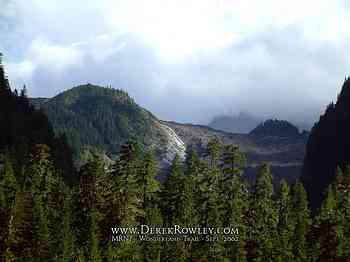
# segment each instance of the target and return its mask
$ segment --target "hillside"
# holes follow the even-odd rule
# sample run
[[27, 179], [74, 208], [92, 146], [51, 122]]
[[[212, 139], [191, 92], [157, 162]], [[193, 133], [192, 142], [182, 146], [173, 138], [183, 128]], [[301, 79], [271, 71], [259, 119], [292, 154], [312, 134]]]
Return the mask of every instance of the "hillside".
[[[176, 142], [173, 146], [172, 139], [168, 138], [173, 136], [167, 128], [161, 125], [157, 119], [149, 112], [136, 104], [134, 100], [124, 91], [87, 84], [75, 87], [56, 96], [50, 99], [32, 99], [32, 103], [36, 106], [42, 109], [47, 113], [56, 133], [65, 133], [71, 146], [74, 150], [75, 159], [79, 165], [85, 161], [92, 151], [104, 154], [109, 158], [113, 158], [123, 144], [130, 139], [137, 140], [140, 144], [142, 149], [151, 148], [155, 151], [157, 155], [165, 159], [172, 158], [174, 153], [179, 153], [176, 148]], [[172, 149], [174, 145], [176, 149]], [[169, 151], [174, 152], [169, 154]]]
[[350, 130], [350, 78], [347, 78], [343, 85], [336, 104], [332, 103], [328, 106], [324, 113], [312, 129], [306, 148], [306, 153], [303, 168], [302, 180], [309, 195], [310, 201], [314, 208], [319, 207], [324, 196], [325, 191], [330, 184], [334, 181], [337, 167], [344, 169], [350, 164], [350, 140], [349, 136]]
[[299, 174], [304, 154], [304, 146], [306, 142], [306, 137], [302, 135], [279, 135], [281, 131], [281, 126], [286, 125], [297, 132], [298, 129], [287, 122], [274, 120], [268, 121], [264, 128], [260, 126], [250, 134], [234, 134], [214, 129], [206, 126], [183, 124], [158, 120], [155, 116], [135, 103], [124, 91], [101, 87], [88, 84], [76, 87], [70, 90], [66, 91], [51, 99], [35, 99], [31, 102], [41, 108], [47, 113], [56, 133], [66, 133], [69, 142], [73, 148], [78, 165], [84, 162], [92, 151], [104, 154], [106, 158], [112, 159], [124, 143], [129, 139], [137, 139], [143, 149], [153, 148], [163, 167], [167, 167], [176, 154], [180, 155], [181, 159], [185, 158], [186, 147], [192, 146], [201, 152], [210, 138], [218, 137], [220, 141], [226, 144], [238, 144], [247, 157], [249, 169], [248, 176], [255, 173], [255, 169], [263, 160], [271, 163], [277, 179], [282, 176], [293, 182]]

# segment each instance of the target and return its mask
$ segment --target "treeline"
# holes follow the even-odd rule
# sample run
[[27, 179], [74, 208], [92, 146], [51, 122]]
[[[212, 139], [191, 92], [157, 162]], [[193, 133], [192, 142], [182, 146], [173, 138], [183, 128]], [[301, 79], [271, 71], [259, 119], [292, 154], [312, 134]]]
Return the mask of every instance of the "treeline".
[[[0, 174], [0, 245], [1, 261], [271, 261], [348, 261], [350, 254], [350, 172], [343, 173], [339, 168], [335, 183], [329, 187], [322, 206], [316, 215], [312, 218], [308, 209], [307, 197], [302, 184], [297, 182], [291, 188], [283, 180], [275, 192], [272, 183], [272, 176], [268, 164], [262, 164], [259, 175], [253, 185], [247, 184], [242, 178], [245, 159], [235, 145], [221, 145], [215, 138], [207, 144], [205, 159], [200, 159], [195, 152], [190, 152], [184, 164], [177, 156], [173, 161], [164, 184], [160, 184], [156, 178], [158, 174], [157, 162], [151, 152], [142, 154], [137, 143], [129, 142], [123, 146], [114, 165], [107, 168], [102, 160], [95, 157], [82, 167], [79, 173], [79, 183], [73, 186], [66, 185], [50, 158], [50, 149], [45, 145], [37, 145], [28, 165], [20, 171], [16, 171], [9, 156], [3, 154], [3, 162]], [[184, 242], [111, 241], [111, 227], [134, 227], [141, 224], [167, 227], [177, 225], [188, 227], [236, 227], [239, 232], [238, 241], [231, 242], [217, 241]]]

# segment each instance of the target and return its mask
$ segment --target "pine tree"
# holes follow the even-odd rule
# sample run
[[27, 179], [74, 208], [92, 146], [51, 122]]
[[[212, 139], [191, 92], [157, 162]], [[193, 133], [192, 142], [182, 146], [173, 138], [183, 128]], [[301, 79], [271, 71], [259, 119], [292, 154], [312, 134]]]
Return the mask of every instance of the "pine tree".
[[[139, 188], [141, 189], [140, 196], [142, 200], [142, 204], [144, 215], [140, 224], [143, 224], [151, 226], [156, 226], [160, 227], [163, 221], [161, 215], [159, 199], [160, 189], [160, 185], [156, 178], [158, 172], [157, 165], [153, 152], [148, 152], [145, 156], [142, 162], [138, 182]], [[141, 245], [143, 261], [160, 261], [160, 254], [161, 244], [158, 242], [151, 242], [143, 241]]]
[[57, 176], [55, 172], [53, 164], [50, 160], [49, 146], [42, 144], [37, 145], [31, 158], [30, 165], [26, 171], [27, 175], [25, 182], [25, 186], [30, 186], [34, 202], [34, 216], [36, 228], [36, 256], [41, 261], [47, 261], [49, 256], [56, 257], [53, 252], [57, 250], [55, 243], [56, 239], [53, 235], [58, 232], [58, 229], [54, 230], [49, 230], [57, 226], [57, 220], [54, 221], [49, 218], [51, 212], [54, 212], [54, 209], [52, 197], [56, 190], [57, 182]]
[[90, 233], [90, 257], [89, 261], [94, 262], [102, 262], [102, 261], [99, 244], [98, 234], [97, 217], [97, 213], [94, 207], [90, 212], [90, 225], [89, 229]]
[[100, 158], [95, 155], [88, 163], [81, 168], [80, 173], [80, 179], [78, 193], [78, 200], [76, 204], [78, 209], [76, 216], [75, 227], [78, 227], [77, 237], [79, 240], [80, 249], [84, 250], [84, 257], [94, 258], [98, 259], [98, 255], [94, 252], [98, 249], [95, 243], [98, 243], [98, 222], [99, 216], [97, 208], [97, 181], [99, 177], [103, 176], [104, 171], [104, 167], [102, 162]]
[[[3, 254], [6, 249], [6, 240], [8, 236], [8, 223], [10, 219], [11, 210], [14, 201], [17, 188], [16, 177], [15, 179], [14, 171], [12, 167], [12, 163], [10, 161], [9, 157], [5, 155], [4, 158], [3, 166], [0, 171], [0, 254]], [[2, 256], [0, 255], [0, 260]]]
[[36, 232], [34, 214], [33, 210], [34, 206], [34, 203], [32, 195], [30, 191], [22, 190], [18, 190], [16, 193], [14, 205], [11, 212], [9, 223], [9, 230], [8, 237], [6, 243], [7, 248], [5, 254], [7, 261], [10, 261], [14, 258], [18, 258], [18, 261], [35, 261], [36, 253]]
[[75, 251], [74, 248], [75, 248], [74, 243], [74, 230], [72, 226], [72, 215], [73, 217], [72, 208], [72, 195], [69, 189], [65, 188], [63, 212], [62, 231], [62, 256], [60, 261], [65, 262], [69, 262], [73, 261]]
[[219, 161], [220, 155], [222, 149], [222, 145], [217, 137], [216, 137], [209, 140], [207, 145], [206, 148], [205, 155], [209, 160], [210, 167], [212, 168], [217, 166]]
[[293, 250], [294, 260], [297, 262], [303, 262], [308, 261], [309, 257], [308, 256], [308, 247], [306, 237], [309, 232], [309, 227], [311, 223], [310, 214], [308, 208], [307, 195], [302, 183], [298, 182], [293, 185], [292, 191], [292, 195], [294, 228], [292, 243], [293, 243]]
[[[241, 176], [242, 176], [245, 163], [245, 159], [239, 150], [238, 146], [231, 145], [227, 145], [224, 149], [222, 162], [223, 164], [223, 175], [220, 182], [220, 198], [223, 203], [221, 207], [221, 212], [223, 219], [223, 227], [236, 227], [240, 233], [238, 241], [225, 243], [225, 252], [227, 257], [232, 261], [245, 261], [245, 250], [244, 252], [246, 228], [244, 218], [248, 208], [248, 190]], [[237, 237], [236, 235], [231, 237]]]
[[341, 240], [339, 236], [343, 235], [341, 224], [342, 216], [337, 209], [337, 205], [334, 190], [330, 185], [327, 191], [326, 196], [322, 204], [318, 214], [315, 219], [313, 227], [313, 247], [312, 245], [313, 253], [313, 257], [315, 260], [330, 261], [330, 262], [338, 260], [338, 256], [337, 252]]
[[279, 186], [277, 197], [277, 201], [276, 201], [278, 213], [278, 237], [276, 241], [274, 249], [276, 250], [276, 261], [291, 261], [289, 262], [295, 261], [293, 254], [293, 239], [294, 225], [292, 209], [292, 202], [289, 187], [285, 180], [282, 180]]
[[140, 151], [139, 146], [136, 142], [130, 141], [122, 146], [118, 159], [113, 167], [112, 175], [114, 180], [114, 186], [113, 191], [117, 193], [120, 209], [120, 221], [121, 225], [135, 225], [139, 218], [143, 215], [142, 208], [142, 202], [139, 196], [139, 190], [137, 182], [137, 175], [139, 171], [140, 165]]
[[274, 241], [277, 236], [277, 230], [278, 216], [272, 198], [273, 191], [272, 178], [269, 165], [267, 163], [263, 163], [256, 181], [249, 211], [248, 217], [250, 229], [250, 239], [247, 244], [247, 252], [248, 250], [247, 259], [249, 261], [271, 261], [275, 258], [274, 249]]
[[[164, 221], [165, 226], [171, 227], [175, 225], [183, 225], [186, 221], [186, 217], [189, 211], [186, 206], [187, 202], [187, 198], [186, 193], [184, 190], [184, 185], [185, 177], [182, 168], [179, 156], [177, 154], [173, 161], [166, 181], [164, 187], [162, 194], [163, 213]], [[180, 242], [174, 242], [176, 243], [168, 242], [164, 243], [163, 258], [167, 261], [186, 261], [186, 251], [183, 241]]]
[[[140, 171], [140, 151], [139, 146], [136, 142], [130, 141], [123, 145], [117, 159], [117, 160], [113, 167], [111, 174], [112, 180], [111, 192], [114, 194], [113, 199], [114, 204], [117, 208], [116, 216], [115, 218], [117, 226], [129, 227], [130, 226], [137, 226], [141, 218], [144, 217], [144, 211], [142, 207], [143, 202], [141, 197], [143, 192], [138, 185], [138, 175]], [[140, 258], [140, 247], [139, 243], [132, 241], [123, 241], [118, 244], [113, 255], [117, 261], [132, 261]]]

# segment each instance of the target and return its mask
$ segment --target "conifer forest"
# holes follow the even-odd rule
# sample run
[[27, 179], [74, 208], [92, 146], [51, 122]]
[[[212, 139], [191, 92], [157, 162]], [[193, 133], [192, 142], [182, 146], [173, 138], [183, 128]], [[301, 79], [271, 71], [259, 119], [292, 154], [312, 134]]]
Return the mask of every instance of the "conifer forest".
[[[225, 144], [212, 136], [201, 153], [194, 148], [187, 148], [186, 158], [176, 155], [168, 167], [161, 170], [155, 151], [142, 146], [137, 139], [127, 139], [120, 145], [111, 148], [116, 151], [113, 163], [106, 162], [99, 152], [92, 152], [80, 166], [74, 164], [74, 150], [65, 133], [56, 133], [44, 111], [35, 107], [28, 97], [26, 87], [21, 90], [11, 88], [5, 73], [5, 67], [1, 65], [0, 74], [0, 261], [8, 262], [13, 261], [60, 261], [64, 262], [141, 261], [157, 262], [164, 261], [213, 261], [217, 262], [242, 261], [295, 261], [299, 262], [314, 261], [350, 261], [350, 172], [344, 159], [335, 159], [338, 153], [333, 150], [327, 183], [322, 184], [319, 202], [310, 204], [308, 194], [318, 182], [317, 174], [313, 173], [312, 164], [327, 165], [328, 158], [323, 154], [321, 163], [316, 163], [317, 155], [322, 153], [314, 146], [321, 142], [315, 134], [322, 134], [320, 126], [327, 124], [324, 116], [311, 133], [307, 153], [307, 168], [311, 172], [290, 184], [282, 179], [275, 185], [269, 163], [261, 162], [255, 181], [247, 181], [244, 175], [247, 158], [236, 144]], [[139, 233], [128, 231], [116, 233], [117, 228], [147, 228], [146, 236], [150, 228], [174, 228], [183, 228], [215, 229], [234, 228], [234, 234], [228, 237], [220, 233], [212, 235], [208, 231], [200, 237], [191, 240], [163, 241], [159, 239], [142, 240]], [[334, 111], [345, 112], [349, 83], [345, 82], [338, 105], [331, 105], [327, 110], [326, 116]]]

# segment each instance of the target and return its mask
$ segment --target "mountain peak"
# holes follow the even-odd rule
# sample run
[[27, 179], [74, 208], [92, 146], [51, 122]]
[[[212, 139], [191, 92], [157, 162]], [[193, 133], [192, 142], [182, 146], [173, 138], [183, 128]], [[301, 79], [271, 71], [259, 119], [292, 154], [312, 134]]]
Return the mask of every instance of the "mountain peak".
[[298, 128], [289, 122], [284, 120], [270, 119], [267, 120], [261, 123], [254, 129], [249, 133], [250, 135], [259, 136], [268, 136], [287, 137], [298, 137], [300, 134]]
[[58, 102], [62, 102], [65, 104], [70, 105], [82, 100], [85, 102], [89, 102], [89, 100], [97, 101], [95, 99], [105, 99], [105, 102], [111, 102], [111, 103], [115, 102], [123, 104], [135, 104], [134, 98], [131, 98], [127, 92], [120, 89], [115, 89], [109, 86], [108, 87], [104, 87], [88, 83], [88, 84], [81, 85], [74, 87], [59, 94], [52, 99]]

